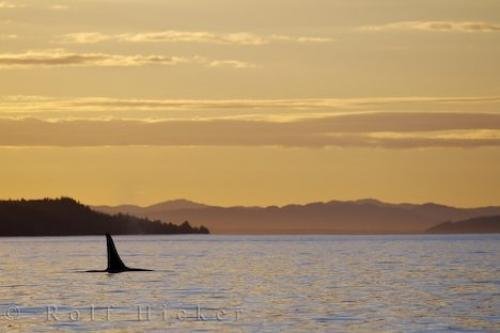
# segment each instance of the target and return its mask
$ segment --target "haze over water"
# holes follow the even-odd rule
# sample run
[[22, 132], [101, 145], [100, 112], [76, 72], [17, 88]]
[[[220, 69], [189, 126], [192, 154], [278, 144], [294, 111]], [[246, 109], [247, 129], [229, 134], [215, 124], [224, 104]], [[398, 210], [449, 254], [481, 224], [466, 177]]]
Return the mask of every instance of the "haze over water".
[[117, 236], [114, 241], [126, 264], [132, 267], [151, 268], [155, 272], [131, 272], [111, 275], [104, 273], [83, 273], [84, 270], [106, 268], [105, 237], [70, 237], [2, 238], [0, 244], [0, 332], [97, 331], [131, 331], [270, 332], [354, 331], [359, 332], [390, 331], [500, 331], [500, 235], [434, 236], [207, 236]]

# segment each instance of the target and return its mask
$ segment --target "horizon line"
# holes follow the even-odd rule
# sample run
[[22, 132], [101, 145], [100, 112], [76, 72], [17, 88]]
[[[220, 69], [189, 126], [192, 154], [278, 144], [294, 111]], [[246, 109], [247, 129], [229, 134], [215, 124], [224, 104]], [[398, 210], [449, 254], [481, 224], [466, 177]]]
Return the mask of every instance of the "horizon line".
[[182, 201], [205, 206], [213, 207], [230, 208], [234, 207], [259, 208], [276, 207], [281, 208], [292, 205], [298, 205], [303, 206], [313, 204], [325, 204], [334, 202], [343, 203], [355, 203], [368, 202], [370, 201], [388, 205], [430, 205], [428, 204], [463, 209], [468, 209], [494, 207], [500, 207], [500, 203], [496, 204], [486, 204], [466, 206], [449, 204], [432, 201], [417, 201], [413, 202], [407, 201], [393, 201], [367, 197], [355, 199], [332, 199], [307, 201], [291, 202], [283, 204], [231, 204], [227, 205], [194, 200], [181, 197], [159, 201], [147, 204], [132, 203], [130, 202], [111, 204], [107, 204], [89, 203], [70, 195], [59, 195], [55, 196], [30, 197], [4, 198], [0, 198], [0, 201], [32, 200], [55, 199], [69, 198], [90, 207], [101, 207], [134, 206], [142, 208], [147, 208], [153, 206], [171, 202]]

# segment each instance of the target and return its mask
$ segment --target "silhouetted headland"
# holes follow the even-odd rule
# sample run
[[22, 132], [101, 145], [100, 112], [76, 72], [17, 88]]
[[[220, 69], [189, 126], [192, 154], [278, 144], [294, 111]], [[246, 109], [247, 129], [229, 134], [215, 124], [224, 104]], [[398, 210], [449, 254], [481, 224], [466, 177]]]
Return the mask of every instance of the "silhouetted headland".
[[482, 233], [500, 233], [500, 215], [496, 216], [479, 217], [455, 222], [446, 222], [433, 227], [428, 229], [426, 233], [443, 234], [447, 234]]
[[0, 236], [56, 236], [79, 235], [101, 235], [109, 233], [119, 235], [144, 234], [206, 234], [210, 231], [203, 226], [193, 227], [186, 221], [180, 225], [164, 222], [157, 220], [153, 221], [147, 218], [141, 218], [123, 214], [112, 215], [95, 211], [71, 198], [61, 198], [57, 199], [25, 200], [0, 200]]

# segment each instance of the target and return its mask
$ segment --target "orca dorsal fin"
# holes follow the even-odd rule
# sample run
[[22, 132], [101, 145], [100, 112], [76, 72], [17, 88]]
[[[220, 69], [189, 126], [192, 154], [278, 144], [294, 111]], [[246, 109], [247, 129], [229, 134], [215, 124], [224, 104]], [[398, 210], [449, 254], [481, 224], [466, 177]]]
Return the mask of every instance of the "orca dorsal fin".
[[107, 246], [107, 254], [108, 264], [107, 271], [110, 272], [119, 272], [128, 270], [128, 267], [124, 264], [117, 251], [114, 243], [112, 238], [110, 234], [106, 234]]
[[110, 234], [105, 234], [107, 243], [107, 252], [108, 266], [106, 270], [88, 270], [84, 272], [98, 272], [117, 273], [131, 271], [153, 271], [149, 269], [133, 268], [127, 267], [123, 262], [118, 253], [112, 238]]

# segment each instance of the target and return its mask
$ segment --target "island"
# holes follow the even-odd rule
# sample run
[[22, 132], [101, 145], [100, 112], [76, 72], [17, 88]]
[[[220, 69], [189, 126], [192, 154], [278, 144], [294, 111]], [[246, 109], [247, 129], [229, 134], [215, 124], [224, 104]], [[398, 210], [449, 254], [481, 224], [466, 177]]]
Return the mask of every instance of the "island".
[[475, 233], [479, 234], [488, 233], [500, 233], [500, 215], [491, 216], [478, 217], [455, 222], [445, 222], [430, 228], [427, 231], [427, 233], [438, 234], [458, 234]]
[[152, 234], [208, 234], [209, 230], [205, 226], [193, 227], [186, 221], [181, 224], [176, 224], [142, 218], [120, 213], [113, 215], [95, 211], [71, 198], [64, 197], [56, 199], [22, 200], [0, 200], [0, 236], [68, 236], [114, 234], [119, 235]]

